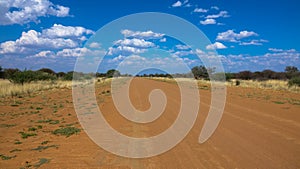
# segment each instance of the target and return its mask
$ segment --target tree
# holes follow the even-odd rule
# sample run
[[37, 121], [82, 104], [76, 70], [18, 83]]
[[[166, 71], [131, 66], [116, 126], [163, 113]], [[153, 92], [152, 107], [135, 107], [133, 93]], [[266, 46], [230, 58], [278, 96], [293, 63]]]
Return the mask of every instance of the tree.
[[107, 78], [118, 77], [121, 75], [119, 71], [114, 69], [111, 69], [106, 72], [106, 76]]
[[56, 72], [48, 68], [42, 68], [38, 70], [38, 71], [47, 73], [53, 75], [57, 74], [55, 73]]
[[296, 77], [299, 72], [298, 68], [294, 66], [287, 66], [285, 69], [286, 75], [288, 79], [292, 79], [290, 78]]
[[19, 72], [21, 71], [19, 69], [7, 68], [9, 69], [4, 69], [4, 77], [7, 79], [9, 79], [14, 73]]
[[202, 66], [197, 66], [193, 67], [191, 71], [192, 71], [193, 74], [196, 79], [201, 78], [206, 78], [204, 79], [208, 78], [208, 72], [206, 68], [207, 67], [200, 65]]
[[245, 80], [250, 80], [252, 77], [252, 72], [250, 71], [242, 71], [237, 74], [237, 78]]
[[293, 66], [286, 66], [285, 71], [287, 73], [294, 73], [299, 71], [297, 67]]
[[4, 74], [3, 69], [0, 65], [0, 78], [4, 78]]

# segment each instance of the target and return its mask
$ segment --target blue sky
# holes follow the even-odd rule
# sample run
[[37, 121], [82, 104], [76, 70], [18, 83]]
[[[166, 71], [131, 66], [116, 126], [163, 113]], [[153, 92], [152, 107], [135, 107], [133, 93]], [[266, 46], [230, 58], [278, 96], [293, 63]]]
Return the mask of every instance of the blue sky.
[[[213, 44], [207, 45], [204, 52], [215, 51], [223, 64], [225, 71], [230, 72], [235, 72], [243, 70], [260, 71], [266, 69], [271, 69], [277, 71], [283, 71], [286, 66], [296, 66], [300, 69], [300, 2], [296, 0], [255, 1], [251, 0], [236, 1], [232, 0], [163, 0], [138, 0], [118, 1], [114, 0], [104, 1], [88, 1], [28, 0], [24, 2], [13, 0], [4, 1], [0, 0], [0, 65], [5, 68], [36, 69], [47, 67], [57, 71], [72, 71], [77, 58], [88, 55], [98, 56], [107, 53], [99, 67], [99, 71], [105, 71], [120, 64], [129, 67], [138, 63], [148, 64], [155, 63], [169, 67], [177, 67], [176, 62], [179, 60], [191, 67], [201, 64], [199, 60], [195, 59], [198, 53], [187, 46], [190, 44], [182, 44], [178, 41], [169, 37], [163, 32], [156, 32], [152, 30], [132, 30], [125, 26], [118, 32], [118, 37], [106, 49], [90, 50], [105, 45], [94, 43], [90, 49], [85, 44], [91, 36], [94, 36], [98, 29], [118, 18], [131, 14], [143, 12], [160, 12], [175, 15], [189, 21], [202, 31]], [[159, 47], [166, 52], [153, 54], [152, 49]], [[138, 35], [151, 34], [151, 38]], [[177, 57], [174, 62], [168, 59], [173, 57]], [[184, 29], [177, 26], [175, 29]], [[127, 29], [127, 34], [122, 32]], [[94, 58], [94, 62], [99, 61]]]

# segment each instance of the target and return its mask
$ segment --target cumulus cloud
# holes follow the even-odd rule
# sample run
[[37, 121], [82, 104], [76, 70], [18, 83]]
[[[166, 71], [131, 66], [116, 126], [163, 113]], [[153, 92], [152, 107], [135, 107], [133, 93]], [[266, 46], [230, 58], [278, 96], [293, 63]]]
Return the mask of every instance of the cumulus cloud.
[[101, 45], [100, 44], [96, 42], [91, 42], [93, 43], [89, 44], [89, 47], [92, 48], [99, 48]]
[[222, 17], [224, 18], [225, 17], [231, 17], [229, 16], [227, 11], [220, 11], [218, 14], [208, 15], [204, 18], [209, 19], [214, 19]]
[[162, 38], [161, 40], [160, 38], [160, 42], [166, 42], [168, 40], [166, 38]]
[[178, 1], [174, 3], [173, 2], [172, 7], [180, 7], [184, 4], [180, 1]]
[[208, 45], [207, 44], [206, 49], [210, 50], [219, 49], [223, 49], [227, 48], [225, 45], [219, 42], [214, 42], [216, 43]]
[[251, 45], [260, 45], [258, 46], [262, 45], [264, 45], [262, 44], [269, 41], [262, 39], [257, 40], [256, 39], [246, 42], [240, 42], [239, 44], [244, 46]]
[[146, 41], [143, 39], [138, 39], [134, 38], [132, 39], [127, 39], [119, 40], [114, 43], [116, 45], [126, 46], [140, 48], [147, 48], [156, 46], [154, 44], [154, 43], [147, 41]]
[[136, 54], [143, 53], [147, 50], [145, 49], [137, 48], [129, 46], [119, 46], [117, 47], [110, 47], [108, 50], [108, 55], [123, 55], [127, 56], [132, 54]]
[[7, 41], [0, 44], [0, 54], [8, 54], [12, 55], [16, 54], [23, 55], [33, 55], [38, 54], [35, 56], [45, 56], [45, 53], [38, 53], [42, 51], [47, 51], [58, 50], [68, 48], [75, 48], [81, 46], [83, 41], [85, 40], [87, 35], [92, 33], [93, 31], [86, 29], [82, 27], [73, 27], [54, 24], [51, 28], [43, 30], [42, 32], [38, 32], [34, 30], [30, 30], [26, 32], [22, 32], [21, 37], [14, 41]]
[[214, 19], [207, 19], [203, 21], [201, 21], [199, 22], [203, 25], [208, 25], [217, 24], [216, 20]]
[[241, 39], [253, 36], [258, 36], [258, 34], [252, 31], [241, 31], [238, 33], [236, 33], [232, 30], [228, 30], [228, 31], [220, 33], [218, 33], [216, 40], [232, 42], [239, 42]]
[[38, 18], [48, 16], [65, 17], [69, 15], [69, 9], [70, 8], [59, 5], [55, 5], [51, 2], [48, 0], [28, 0], [24, 1], [18, 0], [7, 0], [3, 1], [0, 1], [0, 25], [25, 24], [31, 22], [39, 22]]
[[209, 11], [207, 9], [199, 8], [195, 8], [193, 12], [200, 13], [205, 13]]
[[275, 48], [270, 48], [267, 50], [274, 52], [296, 52], [296, 50], [294, 49], [289, 49], [287, 50]]
[[211, 9], [218, 10], [219, 10], [219, 7], [217, 6], [212, 6]]
[[53, 38], [81, 38], [85, 39], [82, 36], [90, 34], [94, 34], [94, 31], [87, 29], [83, 27], [77, 26], [64, 26], [60, 24], [54, 24], [51, 28], [43, 30], [42, 32], [42, 36], [45, 37], [54, 39]]
[[164, 37], [164, 34], [158, 33], [156, 33], [152, 31], [151, 30], [142, 32], [143, 31], [135, 31], [124, 29], [126, 30], [122, 30], [121, 33], [127, 38], [128, 38], [147, 39], [145, 40], [150, 39], [160, 39]]
[[106, 52], [98, 50], [93, 50], [83, 47], [78, 47], [76, 48], [68, 48], [60, 50], [56, 52], [47, 50], [46, 51], [42, 51], [34, 55], [26, 57], [29, 58], [35, 58], [33, 57], [40, 58], [54, 58], [71, 57], [83, 57], [88, 55], [91, 56], [95, 56], [100, 54], [104, 54]]
[[176, 48], [180, 50], [187, 50], [191, 48], [191, 47], [187, 45], [183, 45], [179, 44], [180, 45], [176, 45]]

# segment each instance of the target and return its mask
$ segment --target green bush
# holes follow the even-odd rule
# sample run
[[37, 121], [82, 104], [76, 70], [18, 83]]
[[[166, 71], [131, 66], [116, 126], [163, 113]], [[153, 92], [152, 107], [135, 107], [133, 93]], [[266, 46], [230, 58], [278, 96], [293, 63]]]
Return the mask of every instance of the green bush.
[[295, 77], [291, 78], [288, 82], [289, 87], [293, 86], [297, 86], [300, 87], [300, 77]]
[[53, 134], [58, 135], [64, 135], [68, 137], [74, 134], [76, 134], [80, 132], [81, 130], [77, 128], [73, 127], [64, 127], [66, 128], [55, 129], [57, 130], [53, 131]]
[[8, 78], [11, 82], [19, 84], [29, 83], [33, 81], [46, 80], [55, 80], [57, 76], [49, 74], [44, 72], [38, 71], [25, 70], [23, 71], [17, 71], [10, 75]]

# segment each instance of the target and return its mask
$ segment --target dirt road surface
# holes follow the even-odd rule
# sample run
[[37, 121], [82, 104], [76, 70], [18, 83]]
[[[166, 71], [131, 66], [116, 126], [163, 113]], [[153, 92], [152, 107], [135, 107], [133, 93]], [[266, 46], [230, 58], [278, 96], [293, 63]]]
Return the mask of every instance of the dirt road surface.
[[[1, 98], [0, 119], [0, 152], [1, 156], [0, 163], [0, 168], [125, 168], [219, 168], [232, 169], [239, 168], [243, 169], [264, 168], [286, 168], [295, 169], [300, 168], [300, 94], [278, 91], [233, 87], [228, 87], [225, 110], [221, 121], [215, 132], [209, 140], [202, 144], [198, 144], [198, 138], [210, 106], [210, 90], [206, 88], [200, 88], [200, 110], [195, 124], [185, 139], [172, 149], [158, 156], [142, 159], [133, 159], [116, 156], [99, 147], [82, 131], [69, 137], [56, 135], [52, 132], [57, 129], [70, 126], [80, 128], [72, 102], [71, 89], [57, 89], [50, 91], [44, 91], [32, 96], [25, 96], [21, 98]], [[181, 104], [179, 89], [176, 84], [140, 78], [135, 78], [130, 87], [130, 99], [137, 110], [146, 111], [150, 106], [148, 99], [149, 93], [154, 89], [160, 89], [164, 91], [168, 101], [164, 113], [155, 121], [145, 124], [132, 123], [119, 114], [113, 103], [109, 85], [98, 85], [96, 91], [97, 102], [106, 120], [115, 130], [132, 137], [147, 137], [156, 135], [164, 131], [173, 124], [178, 114]], [[22, 138], [19, 132], [32, 133], [37, 135], [26, 138]], [[36, 130], [31, 129], [33, 126]]]

